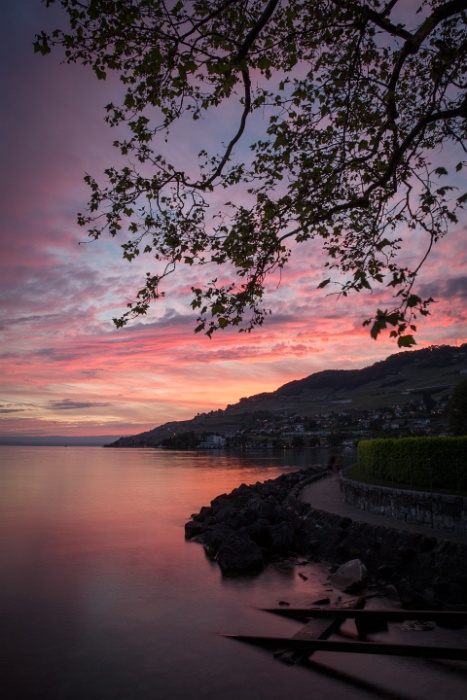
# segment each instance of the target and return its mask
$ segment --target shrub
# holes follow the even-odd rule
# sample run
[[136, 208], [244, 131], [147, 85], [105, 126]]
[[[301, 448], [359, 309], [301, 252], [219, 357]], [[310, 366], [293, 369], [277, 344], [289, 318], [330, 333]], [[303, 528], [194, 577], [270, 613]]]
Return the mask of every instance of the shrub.
[[396, 482], [401, 485], [431, 489], [463, 490], [467, 489], [467, 437], [412, 437], [397, 439], [380, 439], [361, 441], [358, 446], [358, 467], [367, 475], [378, 478], [383, 481]]

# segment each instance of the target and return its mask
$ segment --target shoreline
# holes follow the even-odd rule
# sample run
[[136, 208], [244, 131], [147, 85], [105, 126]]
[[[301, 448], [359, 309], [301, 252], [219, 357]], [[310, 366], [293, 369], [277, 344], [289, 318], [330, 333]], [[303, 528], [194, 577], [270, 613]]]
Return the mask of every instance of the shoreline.
[[209, 559], [217, 562], [224, 576], [253, 576], [261, 572], [266, 565], [295, 557], [305, 557], [312, 563], [325, 563], [334, 569], [352, 559], [360, 559], [368, 571], [368, 584], [383, 589], [389, 587], [396, 590], [403, 607], [433, 609], [450, 608], [467, 609], [467, 544], [450, 541], [439, 536], [439, 530], [429, 534], [414, 533], [399, 527], [368, 523], [315, 508], [301, 498], [302, 491], [311, 484], [328, 476], [329, 471], [324, 468], [311, 467], [279, 476], [275, 479], [250, 485], [242, 484], [229, 493], [217, 496], [209, 506], [204, 506], [185, 524], [185, 537], [202, 545]]

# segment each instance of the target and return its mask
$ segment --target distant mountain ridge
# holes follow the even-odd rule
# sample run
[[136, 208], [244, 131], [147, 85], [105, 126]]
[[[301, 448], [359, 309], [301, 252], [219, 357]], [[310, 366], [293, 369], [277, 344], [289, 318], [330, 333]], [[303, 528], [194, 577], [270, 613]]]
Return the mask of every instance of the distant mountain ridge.
[[114, 441], [108, 447], [131, 447], [156, 446], [164, 439], [185, 432], [231, 434], [250, 425], [251, 421], [262, 415], [287, 412], [309, 417], [323, 412], [370, 408], [381, 408], [404, 404], [419, 394], [429, 393], [438, 397], [448, 396], [453, 388], [467, 373], [467, 342], [458, 347], [443, 345], [394, 354], [365, 368], [346, 370], [324, 370], [285, 384], [273, 392], [266, 392], [242, 399], [237, 403], [209, 413], [199, 414], [191, 420], [168, 422], [149, 431]]

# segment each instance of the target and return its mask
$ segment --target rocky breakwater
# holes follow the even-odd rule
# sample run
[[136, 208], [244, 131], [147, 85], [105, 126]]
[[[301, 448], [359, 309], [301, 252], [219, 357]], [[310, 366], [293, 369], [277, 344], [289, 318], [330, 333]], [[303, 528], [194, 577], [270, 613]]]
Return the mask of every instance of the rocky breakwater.
[[300, 499], [300, 493], [305, 486], [327, 475], [327, 470], [312, 468], [282, 475], [276, 479], [248, 486], [243, 484], [228, 494], [222, 494], [214, 499], [210, 506], [204, 507], [185, 525], [186, 538], [202, 544], [208, 557], [216, 562], [225, 576], [251, 575], [259, 573], [268, 563], [295, 556], [306, 557], [312, 562], [323, 562], [331, 564], [331, 573], [344, 563], [357, 559], [362, 562], [368, 574], [368, 583], [373, 586], [393, 588], [405, 608], [437, 608], [452, 606], [465, 608], [467, 604], [467, 545], [448, 541], [430, 534], [422, 535], [388, 527], [377, 526], [315, 509]]
[[302, 516], [310, 507], [298, 499], [298, 495], [304, 487], [325, 474], [327, 470], [320, 468], [312, 468], [282, 475], [276, 479], [249, 485], [242, 484], [230, 493], [217, 496], [208, 507], [203, 507], [185, 526], [186, 538], [202, 543], [208, 557], [217, 562], [223, 574], [229, 576], [259, 573], [267, 563], [294, 554], [306, 551], [308, 535]]

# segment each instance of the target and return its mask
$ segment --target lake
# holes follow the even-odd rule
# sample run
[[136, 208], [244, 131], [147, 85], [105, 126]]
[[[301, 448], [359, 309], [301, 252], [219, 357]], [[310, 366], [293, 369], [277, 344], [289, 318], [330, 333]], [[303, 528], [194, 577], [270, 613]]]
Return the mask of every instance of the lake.
[[[292, 569], [270, 566], [257, 578], [223, 579], [217, 566], [206, 558], [202, 546], [184, 540], [184, 523], [217, 495], [240, 485], [277, 477], [281, 473], [316, 463], [325, 458], [313, 452], [264, 454], [242, 457], [214, 453], [72, 447], [0, 447], [0, 622], [3, 699], [118, 700], [284, 700], [310, 697], [327, 700], [379, 697], [374, 692], [326, 674], [281, 664], [264, 651], [220, 637], [219, 632], [293, 636], [298, 624], [263, 612], [258, 608], [276, 606], [282, 600], [308, 606], [326, 591], [327, 568], [319, 565], [306, 566], [306, 582]], [[433, 683], [418, 689], [434, 698]]]

